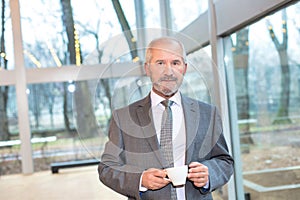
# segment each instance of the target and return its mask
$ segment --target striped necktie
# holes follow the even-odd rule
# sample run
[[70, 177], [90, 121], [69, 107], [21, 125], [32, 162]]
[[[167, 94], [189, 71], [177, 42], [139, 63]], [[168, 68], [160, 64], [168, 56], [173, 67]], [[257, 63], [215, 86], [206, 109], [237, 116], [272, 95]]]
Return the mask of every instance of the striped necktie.
[[[160, 141], [160, 145], [163, 157], [165, 158], [166, 162], [164, 167], [166, 168], [175, 166], [174, 165], [173, 154], [172, 134], [172, 112], [171, 107], [174, 102], [169, 100], [165, 100], [161, 102], [165, 107], [162, 118], [161, 131]], [[171, 200], [177, 200], [176, 190], [177, 189], [172, 186], [171, 187]]]

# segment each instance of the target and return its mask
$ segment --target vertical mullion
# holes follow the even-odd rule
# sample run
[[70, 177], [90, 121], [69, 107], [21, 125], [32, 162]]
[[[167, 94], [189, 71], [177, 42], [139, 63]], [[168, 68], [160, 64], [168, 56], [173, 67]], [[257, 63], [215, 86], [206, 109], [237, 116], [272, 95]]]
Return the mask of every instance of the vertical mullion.
[[10, 0], [11, 20], [12, 20], [13, 38], [14, 52], [15, 72], [16, 80], [15, 78], [16, 94], [16, 99], [18, 111], [18, 120], [19, 134], [21, 142], [22, 169], [23, 174], [28, 174], [33, 173], [34, 169], [33, 168], [32, 149], [31, 144], [31, 134], [29, 122], [29, 117], [28, 98], [26, 92], [26, 86], [27, 88], [26, 79], [26, 71], [24, 61], [22, 42], [21, 22], [20, 13], [20, 6], [18, 0]]

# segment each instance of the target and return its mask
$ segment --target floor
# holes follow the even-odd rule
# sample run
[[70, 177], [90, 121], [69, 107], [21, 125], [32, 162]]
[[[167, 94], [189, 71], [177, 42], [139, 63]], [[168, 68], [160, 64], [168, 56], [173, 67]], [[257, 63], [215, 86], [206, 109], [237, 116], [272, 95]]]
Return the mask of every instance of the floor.
[[0, 176], [0, 199], [11, 200], [61, 200], [59, 199], [68, 200], [104, 200], [123, 200], [128, 199], [123, 196], [116, 193], [102, 184], [98, 179], [97, 166], [90, 166], [88, 167], [82, 167], [66, 169], [60, 169], [59, 174], [52, 174], [50, 170], [48, 171], [38, 172], [31, 175], [21, 175], [23, 174]]

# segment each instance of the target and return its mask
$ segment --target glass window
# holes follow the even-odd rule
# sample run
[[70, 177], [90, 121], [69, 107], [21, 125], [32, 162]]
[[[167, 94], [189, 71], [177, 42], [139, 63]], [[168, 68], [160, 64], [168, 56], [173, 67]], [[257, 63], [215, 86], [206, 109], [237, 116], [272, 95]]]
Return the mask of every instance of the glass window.
[[[175, 0], [171, 0], [170, 3], [171, 14], [172, 28], [174, 32], [182, 30], [186, 26], [196, 19], [199, 15], [207, 10], [207, 1], [187, 0], [189, 1]], [[165, 3], [167, 2], [156, 0], [149, 1], [145, 0], [143, 1], [144, 7], [144, 17], [146, 32], [146, 36], [145, 40], [147, 41], [146, 43], [150, 42], [154, 38], [159, 37], [162, 33], [161, 26], [160, 3]], [[127, 5], [124, 9], [128, 7]], [[131, 12], [133, 11], [128, 11]]]
[[250, 199], [276, 199], [280, 196], [284, 198], [297, 199], [299, 192], [299, 179], [297, 175], [300, 171], [300, 153], [299, 149], [300, 143], [300, 134], [299, 130], [300, 116], [300, 70], [299, 66], [300, 60], [300, 37], [299, 18], [300, 4], [298, 3], [289, 7], [283, 9], [257, 22], [234, 33], [225, 39], [225, 62], [228, 67], [234, 67], [235, 90], [237, 106], [238, 124], [241, 147], [240, 151], [243, 163], [243, 172], [244, 188], [245, 192], [250, 194]]
[[[5, 0], [4, 2], [3, 0], [3, 4], [1, 7], [1, 21], [0, 26], [1, 34], [0, 32], [1, 41], [0, 48], [1, 46], [0, 57], [0, 71], [6, 69], [4, 70], [9, 70], [14, 69], [14, 60], [13, 45], [11, 45], [13, 42], [12, 35], [12, 31], [10, 13], [9, 1]], [[4, 26], [4, 27], [1, 26], [5, 25]]]
[[63, 34], [64, 33], [63, 29], [62, 16], [61, 6], [59, 1], [51, 1], [31, 0], [26, 1], [20, 1], [21, 22], [22, 26], [22, 33], [24, 53], [24, 58], [26, 67], [30, 68], [53, 67], [59, 66], [66, 64], [64, 57], [67, 52], [65, 51], [66, 41]]
[[[145, 29], [143, 30], [145, 35], [145, 39], [144, 43], [145, 46], [149, 44], [153, 39], [162, 36], [163, 33], [161, 23], [160, 9], [160, 5], [161, 1], [159, 0], [151, 0], [153, 1], [144, 0], [144, 17]], [[142, 53], [145, 54], [145, 52]]]
[[[113, 6], [112, 1], [108, 0], [102, 1], [89, 1], [84, 3], [78, 0], [72, 1], [53, 1], [29, 0], [27, 1], [21, 1], [20, 4], [22, 23], [22, 29], [25, 59], [25, 65], [30, 68], [51, 67], [59, 67], [63, 65], [79, 65], [82, 63], [86, 63], [85, 59], [93, 56], [98, 58], [97, 63], [108, 62], [110, 54], [111, 48], [106, 45], [108, 40], [118, 34], [122, 33], [122, 27]], [[135, 12], [131, 12], [134, 10], [134, 1], [120, 1], [120, 4], [125, 14], [126, 21], [132, 30], [136, 29], [135, 22]], [[128, 42], [123, 38], [126, 41], [117, 47], [128, 51]]]
[[0, 86], [0, 153], [1, 155], [0, 160], [1, 166], [0, 171], [1, 169], [1, 175], [6, 174], [21, 173], [21, 166], [20, 143], [21, 145], [19, 134], [18, 122], [16, 100], [16, 96], [15, 87], [11, 86]]
[[27, 90], [29, 102], [29, 110], [30, 124], [32, 136], [32, 145], [35, 171], [46, 170], [52, 162], [79, 160], [91, 159], [96, 158], [100, 151], [101, 139], [106, 137], [105, 132], [110, 114], [107, 110], [107, 103], [101, 93], [95, 96], [95, 86], [94, 81], [81, 81], [76, 82], [70, 81], [71, 82], [58, 83], [36, 84], [29, 84]]
[[182, 30], [185, 27], [193, 21], [201, 14], [207, 10], [208, 6], [208, 1], [198, 0], [171, 0], [170, 3], [171, 12], [172, 14], [173, 30], [178, 31]]
[[159, 5], [159, 0], [155, 0], [147, 1], [149, 0], [144, 0], [145, 19], [145, 27], [148, 28], [161, 28], [160, 12]]
[[212, 76], [212, 64], [210, 46], [201, 49], [188, 55], [187, 57], [188, 63], [188, 70], [185, 77], [185, 81], [181, 88], [185, 94], [196, 99], [201, 100], [208, 103], [211, 103], [212, 99], [210, 89], [214, 88], [213, 87], [213, 82], [211, 78]]
[[[134, 30], [136, 29], [134, 1], [120, 1], [120, 6], [123, 11], [126, 22], [130, 28], [133, 36], [128, 42], [122, 31], [125, 25], [124, 20], [119, 20], [112, 2], [114, 1], [106, 0], [104, 1], [90, 1], [83, 4], [82, 1], [72, 1], [74, 19], [78, 29], [80, 40], [80, 45], [82, 56], [82, 62], [92, 64], [101, 63], [109, 63], [115, 60], [115, 59], [129, 50], [128, 43], [136, 44], [131, 40], [136, 37]], [[125, 59], [120, 59], [121, 62], [127, 61], [131, 61], [132, 57], [128, 57]], [[91, 57], [98, 58], [92, 63], [90, 61]], [[122, 21], [123, 25], [119, 22]]]
[[111, 108], [115, 108], [122, 107], [147, 95], [149, 90], [145, 90], [148, 86], [143, 77], [122, 77], [116, 78], [72, 82], [39, 84], [29, 84], [27, 90], [29, 102], [29, 110], [30, 124], [32, 135], [32, 143], [35, 171], [45, 170], [49, 168], [49, 164], [53, 162], [91, 159], [95, 158], [99, 160], [107, 138], [107, 130], [111, 115]]

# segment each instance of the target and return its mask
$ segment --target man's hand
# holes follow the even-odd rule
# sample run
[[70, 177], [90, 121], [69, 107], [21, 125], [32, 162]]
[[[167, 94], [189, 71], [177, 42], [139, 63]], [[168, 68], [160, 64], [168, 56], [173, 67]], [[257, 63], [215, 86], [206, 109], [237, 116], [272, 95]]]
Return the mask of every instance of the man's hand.
[[171, 182], [167, 179], [165, 179], [166, 175], [166, 171], [164, 170], [152, 168], [149, 169], [143, 172], [142, 179], [142, 186], [147, 188], [148, 189], [152, 190], [156, 190], [161, 188], [167, 185], [167, 184]]
[[208, 167], [200, 163], [196, 162], [193, 162], [189, 164], [188, 179], [192, 181], [196, 187], [202, 187], [206, 185], [208, 181], [209, 176]]

